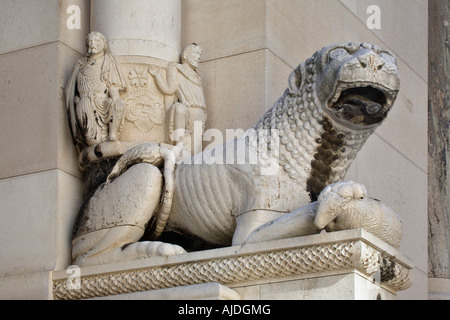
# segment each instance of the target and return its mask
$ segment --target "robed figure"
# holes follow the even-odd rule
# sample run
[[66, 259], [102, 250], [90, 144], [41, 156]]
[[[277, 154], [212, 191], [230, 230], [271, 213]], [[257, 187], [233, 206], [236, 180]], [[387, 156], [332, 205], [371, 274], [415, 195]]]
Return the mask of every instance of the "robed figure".
[[126, 82], [119, 63], [113, 55], [108, 50], [106, 38], [100, 32], [91, 32], [87, 37], [87, 43], [88, 53], [86, 57], [81, 58], [75, 66], [65, 90], [66, 98], [66, 105], [68, 113], [70, 127], [75, 144], [80, 151], [87, 147], [106, 141], [114, 141], [118, 139], [123, 121], [124, 109], [124, 103], [120, 96], [120, 92], [126, 90]]

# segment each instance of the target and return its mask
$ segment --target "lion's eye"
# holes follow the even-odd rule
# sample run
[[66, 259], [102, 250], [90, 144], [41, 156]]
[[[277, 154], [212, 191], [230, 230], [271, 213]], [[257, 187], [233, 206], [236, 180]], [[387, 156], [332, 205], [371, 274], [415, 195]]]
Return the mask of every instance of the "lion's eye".
[[340, 48], [338, 48], [333, 50], [329, 53], [328, 58], [330, 62], [334, 60], [341, 60], [349, 56], [349, 54], [346, 49]]
[[396, 60], [395, 57], [394, 57], [388, 53], [384, 52], [380, 52], [382, 53], [379, 53], [380, 57], [381, 57], [388, 63], [396, 64]]

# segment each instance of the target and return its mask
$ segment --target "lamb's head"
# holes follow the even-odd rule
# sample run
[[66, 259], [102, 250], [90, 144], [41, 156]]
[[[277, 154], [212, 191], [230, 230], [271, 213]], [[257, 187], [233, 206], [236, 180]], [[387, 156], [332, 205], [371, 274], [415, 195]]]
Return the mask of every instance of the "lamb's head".
[[[314, 54], [315, 65], [317, 77], [316, 82], [316, 93], [323, 111], [331, 118], [333, 122], [355, 130], [370, 130], [379, 125], [386, 117], [394, 103], [400, 88], [400, 79], [396, 60], [392, 53], [379, 47], [363, 43], [342, 43], [326, 47]], [[300, 83], [298, 78], [301, 73], [297, 70], [291, 74], [290, 85], [295, 91], [295, 85]]]

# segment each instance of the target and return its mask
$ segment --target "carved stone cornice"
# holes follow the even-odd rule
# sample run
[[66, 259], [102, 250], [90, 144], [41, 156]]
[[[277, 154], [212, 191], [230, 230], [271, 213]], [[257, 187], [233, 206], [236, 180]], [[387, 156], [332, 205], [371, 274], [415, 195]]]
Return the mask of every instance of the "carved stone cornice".
[[384, 288], [394, 293], [408, 288], [412, 282], [410, 275], [411, 262], [395, 249], [362, 229], [349, 230], [282, 240], [196, 252], [164, 258], [157, 258], [81, 268], [81, 284], [79, 289], [68, 289], [68, 277], [65, 271], [53, 272], [53, 299], [82, 299], [168, 288], [213, 282], [217, 282], [230, 287], [263, 280], [278, 280], [299, 276], [306, 278], [335, 273], [348, 273], [356, 270], [368, 278], [372, 277]]

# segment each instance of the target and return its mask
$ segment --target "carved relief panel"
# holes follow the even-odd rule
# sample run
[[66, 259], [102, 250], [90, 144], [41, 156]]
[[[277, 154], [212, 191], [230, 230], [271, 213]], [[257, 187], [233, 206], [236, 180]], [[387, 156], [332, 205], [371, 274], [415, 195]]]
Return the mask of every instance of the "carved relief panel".
[[168, 125], [169, 121], [168, 110], [176, 100], [176, 95], [166, 95], [160, 91], [157, 87], [154, 79], [149, 72], [149, 68], [156, 66], [160, 68], [164, 75], [165, 75], [168, 62], [154, 58], [131, 56], [120, 56], [119, 60], [125, 75], [128, 86], [128, 90], [120, 95], [125, 103], [125, 110], [121, 133], [119, 140], [126, 142], [142, 142], [171, 143], [168, 133]]

